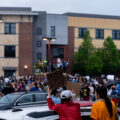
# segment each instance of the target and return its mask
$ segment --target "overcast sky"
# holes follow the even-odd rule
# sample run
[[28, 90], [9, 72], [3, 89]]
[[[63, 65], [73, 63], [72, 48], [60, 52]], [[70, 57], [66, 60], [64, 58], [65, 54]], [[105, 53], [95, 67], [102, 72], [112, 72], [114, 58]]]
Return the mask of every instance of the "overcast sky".
[[112, 15], [116, 15], [120, 16], [120, 0], [0, 0], [0, 6], [3, 7], [32, 7], [32, 10], [37, 11], [47, 11], [49, 13], [59, 13], [59, 14], [67, 12], [85, 13], [98, 14]]

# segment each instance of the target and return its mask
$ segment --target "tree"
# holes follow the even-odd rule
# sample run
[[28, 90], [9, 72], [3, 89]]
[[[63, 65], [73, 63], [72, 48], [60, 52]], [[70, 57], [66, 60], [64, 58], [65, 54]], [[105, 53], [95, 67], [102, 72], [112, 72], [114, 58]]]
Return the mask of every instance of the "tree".
[[94, 54], [89, 57], [88, 62], [86, 66], [86, 70], [87, 74], [92, 75], [97, 75], [102, 73], [103, 67], [103, 63], [101, 59], [98, 55], [94, 53]]
[[78, 52], [76, 52], [73, 58], [74, 62], [73, 67], [73, 71], [76, 72], [85, 74], [86, 72], [86, 66], [89, 58], [92, 53], [93, 53], [94, 49], [93, 45], [92, 44], [92, 37], [91, 39], [89, 31], [87, 31], [83, 38], [83, 41], [79, 48]]
[[104, 67], [103, 72], [107, 74], [112, 74], [116, 73], [120, 66], [120, 56], [116, 46], [113, 41], [111, 37], [107, 37], [106, 40], [105, 39], [103, 46], [104, 44], [102, 57], [103, 59]]

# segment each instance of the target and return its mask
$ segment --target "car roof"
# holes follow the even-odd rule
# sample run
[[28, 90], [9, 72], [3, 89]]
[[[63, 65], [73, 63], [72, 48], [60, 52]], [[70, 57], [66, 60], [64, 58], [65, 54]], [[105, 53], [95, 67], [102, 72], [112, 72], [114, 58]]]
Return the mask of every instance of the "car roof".
[[43, 92], [37, 91], [29, 91], [27, 92], [14, 92], [9, 94], [15, 95], [13, 94], [17, 95], [15, 94], [22, 95], [32, 93], [37, 93], [48, 94]]

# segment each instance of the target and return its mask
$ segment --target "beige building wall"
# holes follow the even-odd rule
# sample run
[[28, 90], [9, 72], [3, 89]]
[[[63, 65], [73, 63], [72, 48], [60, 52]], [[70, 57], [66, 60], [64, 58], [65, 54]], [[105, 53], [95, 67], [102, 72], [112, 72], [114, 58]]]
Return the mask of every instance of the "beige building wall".
[[[15, 16], [9, 15], [10, 16], [5, 15], [7, 16], [2, 16], [3, 21], [1, 22], [0, 23], [0, 76], [4, 76], [4, 72], [3, 68], [6, 67], [15, 67], [17, 68], [16, 72], [16, 76], [18, 76], [19, 72], [18, 74], [19, 69], [18, 65], [19, 61], [19, 22], [32, 22], [33, 20], [32, 21], [32, 16], [21, 16], [15, 15], [17, 16], [13, 15]], [[4, 46], [7, 45], [15, 45], [16, 47], [16, 57], [14, 58], [4, 58]], [[16, 23], [16, 34], [4, 34], [4, 25], [6, 22], [10, 23], [14, 22], [12, 23]]]
[[6, 22], [32, 22], [33, 21], [32, 16], [26, 16], [28, 15], [24, 16], [20, 16], [16, 15], [17, 16], [13, 15], [15, 16], [8, 15], [10, 16], [2, 16], [3, 21]]
[[[75, 45], [74, 43], [74, 49], [75, 47], [74, 51], [77, 51], [79, 47], [82, 42], [82, 39], [78, 38], [78, 35], [79, 27], [87, 28], [90, 32], [90, 35], [93, 39], [92, 44], [93, 42], [93, 44], [96, 48], [100, 48], [104, 46], [103, 45], [104, 40], [105, 39], [109, 36], [113, 37], [112, 36], [112, 30], [120, 30], [120, 20], [114, 19], [109, 19], [95, 18], [79, 17], [73, 17], [69, 16], [68, 19], [68, 25], [74, 27], [74, 36], [75, 34], [74, 39], [75, 37], [74, 41]], [[104, 39], [97, 39], [95, 37], [96, 32], [95, 30], [98, 29], [104, 29]], [[114, 42], [116, 45], [119, 50], [120, 48], [120, 40], [114, 40]]]

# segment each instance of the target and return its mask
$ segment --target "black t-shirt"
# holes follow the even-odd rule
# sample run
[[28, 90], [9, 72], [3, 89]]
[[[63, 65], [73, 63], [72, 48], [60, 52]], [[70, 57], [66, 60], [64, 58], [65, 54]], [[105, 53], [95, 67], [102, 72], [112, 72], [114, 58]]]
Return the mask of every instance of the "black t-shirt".
[[84, 98], [89, 96], [90, 90], [88, 87], [85, 87], [81, 88], [81, 94], [80, 92], [81, 97], [83, 97]]
[[10, 93], [14, 92], [14, 89], [11, 87], [5, 87], [6, 88], [3, 88], [2, 92], [5, 96], [6, 95]]

